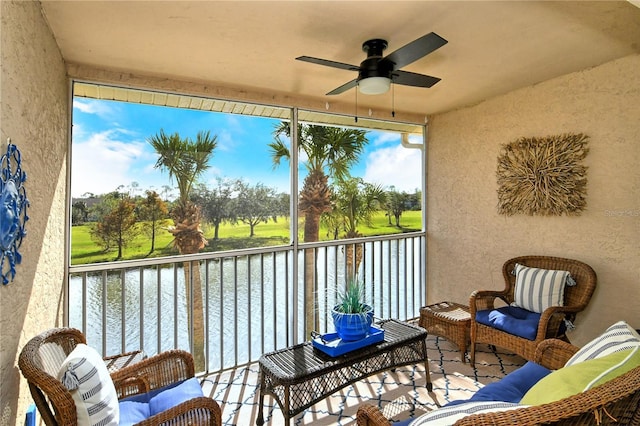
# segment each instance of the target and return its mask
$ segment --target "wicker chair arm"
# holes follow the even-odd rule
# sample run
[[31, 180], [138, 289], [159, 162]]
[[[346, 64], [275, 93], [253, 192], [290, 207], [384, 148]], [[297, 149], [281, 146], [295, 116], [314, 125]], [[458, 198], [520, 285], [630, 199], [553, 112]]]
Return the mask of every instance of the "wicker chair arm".
[[566, 314], [570, 314], [580, 312], [581, 309], [579, 307], [571, 306], [553, 306], [548, 308], [543, 312], [541, 316], [541, 320], [545, 320], [544, 319], [558, 313]]
[[563, 367], [566, 363], [579, 349], [578, 347], [564, 341], [557, 339], [546, 339], [536, 346], [536, 352], [533, 361], [550, 369], [555, 370]]
[[194, 364], [192, 355], [186, 351], [174, 349], [163, 352], [140, 361], [134, 364], [112, 373], [112, 377], [114, 381], [124, 379], [129, 377], [144, 376], [149, 385], [149, 390], [160, 388], [176, 382], [185, 380], [194, 377]]
[[125, 398], [129, 397], [134, 395], [143, 394], [149, 391], [149, 384], [144, 376], [137, 376], [133, 377], [129, 377], [118, 379], [113, 381], [116, 390], [117, 396], [119, 400]]
[[[508, 411], [482, 414], [468, 416], [456, 422], [454, 426], [503, 425], [509, 425], [530, 426], [542, 424], [574, 425], [627, 424], [636, 424], [640, 400], [640, 366], [623, 375], [589, 390], [555, 402]], [[617, 421], [610, 420], [614, 417]]]
[[548, 308], [542, 312], [538, 326], [536, 340], [540, 341], [547, 338], [554, 338], [559, 337], [561, 325], [565, 318], [571, 320], [575, 319], [575, 314], [581, 310], [577, 307], [565, 306], [554, 306]]
[[481, 310], [494, 309], [495, 305], [495, 300], [499, 299], [508, 304], [508, 294], [506, 291], [482, 290], [477, 290], [471, 293], [469, 301], [469, 305], [472, 318], [475, 318], [475, 312]]
[[[74, 400], [69, 392], [62, 386], [52, 385], [52, 383], [37, 385], [29, 381], [29, 388], [35, 404], [43, 421], [47, 425], [53, 425], [62, 424], [72, 426], [77, 426], [77, 414]], [[53, 411], [50, 403], [54, 405], [55, 409]]]
[[369, 404], [363, 404], [358, 408], [356, 416], [357, 426], [390, 426], [391, 422], [384, 416], [377, 406]]
[[195, 425], [202, 426], [206, 425], [215, 426], [222, 426], [221, 413], [221, 409], [218, 403], [209, 397], [198, 397], [182, 403], [170, 409], [149, 418], [142, 422], [136, 424], [136, 426], [153, 426], [161, 424], [182, 425]]

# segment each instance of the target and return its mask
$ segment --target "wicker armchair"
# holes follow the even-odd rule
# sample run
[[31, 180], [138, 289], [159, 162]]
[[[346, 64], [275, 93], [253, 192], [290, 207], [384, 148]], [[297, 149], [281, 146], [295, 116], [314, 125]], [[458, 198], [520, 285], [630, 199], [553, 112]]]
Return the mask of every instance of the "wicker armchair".
[[[42, 333], [30, 340], [21, 351], [18, 364], [23, 376], [27, 379], [31, 394], [45, 424], [52, 426], [65, 426], [77, 424], [76, 408], [71, 394], [56, 377], [57, 373], [65, 358], [80, 343], [86, 344], [86, 338], [79, 330], [71, 328], [55, 328]], [[171, 350], [145, 359], [111, 373], [112, 378], [119, 398], [140, 394], [180, 381], [194, 377], [194, 365], [192, 356], [187, 352], [179, 350]], [[200, 396], [151, 417], [138, 425], [155, 425], [169, 421], [174, 425], [221, 425], [221, 409], [213, 399]]]
[[[498, 346], [519, 355], [528, 360], [532, 360], [539, 343], [546, 339], [555, 338], [560, 338], [568, 341], [562, 330], [565, 319], [573, 322], [577, 313], [583, 310], [588, 304], [595, 289], [597, 280], [596, 274], [590, 266], [580, 261], [555, 257], [541, 256], [523, 256], [508, 260], [503, 266], [502, 270], [505, 281], [505, 289], [501, 291], [476, 291], [471, 294], [470, 301], [471, 328], [470, 333], [471, 346], [470, 357], [472, 366], [475, 362], [475, 349], [477, 343], [485, 343]], [[475, 321], [477, 311], [496, 308], [495, 303], [498, 298], [509, 306], [514, 300], [514, 293], [516, 278], [512, 273], [516, 263], [529, 267], [545, 269], [570, 271], [571, 276], [576, 282], [575, 286], [566, 286], [564, 293], [564, 306], [551, 307], [542, 312], [534, 341], [523, 338]]]
[[[500, 412], [471, 415], [457, 421], [454, 426], [502, 425], [507, 426], [515, 425], [525, 426], [545, 424], [566, 426], [571, 425], [581, 426], [586, 425], [625, 425], [636, 426], [640, 425], [640, 366], [625, 374], [587, 391], [552, 403]], [[548, 339], [539, 344], [533, 360], [550, 369], [559, 369], [579, 348], [558, 339]], [[364, 405], [358, 408], [357, 421], [358, 426], [392, 426], [375, 405]]]

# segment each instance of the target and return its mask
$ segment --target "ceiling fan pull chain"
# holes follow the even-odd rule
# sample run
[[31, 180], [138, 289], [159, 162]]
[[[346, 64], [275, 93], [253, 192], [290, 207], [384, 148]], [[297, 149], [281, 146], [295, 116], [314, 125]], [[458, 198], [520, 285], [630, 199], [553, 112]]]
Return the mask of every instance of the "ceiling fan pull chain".
[[359, 122], [358, 121], [358, 90], [356, 87], [355, 94], [355, 123]]
[[392, 117], [395, 117], [395, 86], [392, 81], [391, 87], [392, 95], [392, 109], [391, 113]]

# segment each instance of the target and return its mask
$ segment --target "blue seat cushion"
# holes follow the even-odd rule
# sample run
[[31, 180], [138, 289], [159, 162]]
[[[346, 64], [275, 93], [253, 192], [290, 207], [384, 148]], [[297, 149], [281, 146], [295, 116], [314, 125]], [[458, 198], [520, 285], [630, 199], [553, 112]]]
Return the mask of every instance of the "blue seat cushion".
[[196, 378], [191, 378], [176, 386], [165, 390], [152, 397], [149, 402], [150, 413], [152, 416], [162, 412], [191, 399], [204, 396], [201, 386]]
[[527, 392], [532, 387], [540, 380], [552, 371], [532, 361], [529, 361], [521, 367], [505, 376], [500, 380], [488, 384], [475, 393], [469, 400], [453, 401], [449, 404], [455, 405], [459, 402], [482, 401], [497, 401], [519, 403], [520, 401]]
[[[458, 405], [470, 402], [477, 402], [484, 401], [518, 403], [529, 390], [541, 379], [552, 372], [548, 369], [530, 360], [521, 367], [515, 370], [499, 380], [488, 384], [480, 389], [470, 398], [466, 400], [455, 400], [450, 402], [445, 405], [446, 407]], [[395, 423], [392, 425], [397, 426], [404, 423]], [[409, 422], [416, 419], [408, 419]]]
[[476, 312], [476, 321], [480, 323], [529, 340], [535, 340], [538, 326], [540, 320], [541, 314], [529, 311], [519, 307], [513, 306], [505, 306], [491, 310], [483, 310]]
[[168, 386], [145, 393], [120, 400], [119, 404], [120, 416], [119, 426], [127, 426], [135, 424], [152, 416], [167, 410], [193, 398], [204, 396], [197, 378], [191, 378], [186, 380], [172, 384]]
[[149, 403], [127, 400], [121, 400], [119, 403], [119, 409], [120, 413], [119, 420], [119, 426], [125, 426], [134, 425], [150, 417]]

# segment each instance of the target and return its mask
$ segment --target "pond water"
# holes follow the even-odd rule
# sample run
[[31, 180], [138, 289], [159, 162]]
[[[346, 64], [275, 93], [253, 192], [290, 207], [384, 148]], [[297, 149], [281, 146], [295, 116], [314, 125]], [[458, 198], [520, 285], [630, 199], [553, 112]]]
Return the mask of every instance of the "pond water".
[[[214, 371], [257, 360], [261, 354], [305, 340], [304, 323], [304, 277], [293, 281], [292, 250], [255, 255], [200, 261], [206, 330], [209, 371]], [[173, 348], [190, 349], [190, 339], [184, 269], [181, 262], [135, 268], [72, 274], [69, 285], [69, 326], [84, 330], [89, 344], [109, 355], [142, 348], [149, 355]], [[367, 299], [374, 307], [377, 317], [409, 318], [417, 316], [423, 293], [416, 247], [397, 244], [367, 244], [358, 273], [367, 283]], [[315, 290], [313, 308], [316, 315], [315, 329], [321, 332], [334, 331], [328, 311], [335, 303], [336, 291], [344, 285], [345, 267], [344, 245], [316, 251]], [[298, 268], [302, 272], [304, 256], [299, 256]]]

